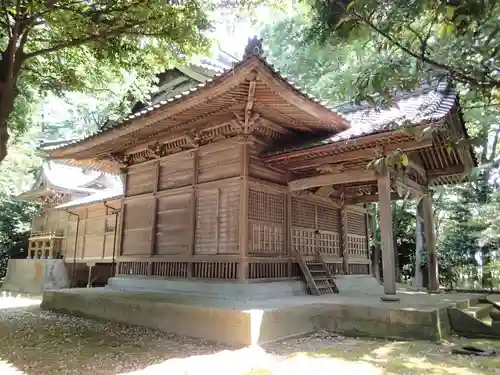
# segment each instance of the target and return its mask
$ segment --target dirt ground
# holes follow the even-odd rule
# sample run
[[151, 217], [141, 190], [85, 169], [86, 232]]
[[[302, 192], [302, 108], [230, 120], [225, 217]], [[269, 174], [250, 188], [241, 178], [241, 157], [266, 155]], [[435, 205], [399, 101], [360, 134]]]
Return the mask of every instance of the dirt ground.
[[[255, 348], [235, 348], [148, 329], [95, 321], [48, 312], [39, 310], [39, 299], [2, 295], [0, 299], [0, 375], [22, 374], [37, 375], [74, 374], [131, 374], [140, 375], [161, 374], [176, 375], [211, 374], [260, 375], [302, 375], [339, 373], [343, 375], [402, 374], [447, 374], [468, 375], [500, 373], [500, 341], [453, 339], [438, 345], [427, 342], [400, 342], [343, 337], [325, 332], [319, 332], [307, 337]], [[484, 358], [452, 355], [450, 348], [468, 344], [495, 349], [499, 352], [499, 357]]]

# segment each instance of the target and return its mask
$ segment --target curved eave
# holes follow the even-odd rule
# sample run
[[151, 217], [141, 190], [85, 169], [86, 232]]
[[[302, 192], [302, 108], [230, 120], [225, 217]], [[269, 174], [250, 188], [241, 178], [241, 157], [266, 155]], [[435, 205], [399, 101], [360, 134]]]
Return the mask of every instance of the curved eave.
[[62, 159], [69, 158], [78, 159], [78, 153], [89, 150], [96, 146], [100, 146], [108, 144], [111, 146], [114, 139], [134, 133], [142, 128], [150, 126], [168, 117], [179, 113], [197, 105], [205, 99], [231, 90], [231, 88], [247, 79], [251, 72], [256, 71], [263, 82], [272, 90], [291, 105], [295, 106], [305, 112], [323, 122], [330, 125], [326, 126], [318, 126], [318, 128], [339, 132], [348, 129], [348, 121], [339, 114], [321, 104], [315, 99], [302, 92], [278, 73], [264, 60], [256, 56], [252, 56], [237, 64], [231, 69], [201, 85], [199, 89], [193, 89], [185, 93], [131, 115], [126, 118], [122, 123], [115, 127], [101, 131], [85, 139], [74, 141], [69, 144], [47, 151], [49, 157], [53, 159]]

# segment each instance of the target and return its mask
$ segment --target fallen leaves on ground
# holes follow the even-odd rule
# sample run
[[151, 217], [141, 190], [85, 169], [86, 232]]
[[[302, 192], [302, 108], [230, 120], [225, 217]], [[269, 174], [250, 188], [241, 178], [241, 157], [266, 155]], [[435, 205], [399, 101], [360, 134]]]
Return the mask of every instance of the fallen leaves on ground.
[[401, 342], [352, 338], [323, 331], [304, 337], [266, 345], [262, 347], [236, 348], [206, 341], [162, 332], [146, 328], [92, 320], [40, 310], [36, 299], [3, 295], [0, 302], [0, 375], [27, 375], [86, 374], [98, 375], [117, 374], [143, 375], [156, 374], [181, 375], [207, 374], [228, 375], [300, 375], [331, 373], [374, 375], [383, 374], [449, 374], [470, 375], [498, 373], [500, 362], [498, 358], [465, 357], [451, 354], [451, 346], [469, 344], [496, 349], [500, 353], [500, 342], [484, 340], [467, 340], [456, 338], [438, 345], [427, 342]]

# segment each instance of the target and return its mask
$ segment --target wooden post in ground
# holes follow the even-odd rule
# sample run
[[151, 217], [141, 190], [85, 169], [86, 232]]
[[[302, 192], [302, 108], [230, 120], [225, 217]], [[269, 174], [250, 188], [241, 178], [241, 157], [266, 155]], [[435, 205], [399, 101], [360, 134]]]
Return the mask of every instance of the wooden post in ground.
[[395, 271], [394, 266], [395, 257], [393, 238], [393, 236], [391, 202], [391, 184], [388, 172], [383, 172], [378, 178], [379, 207], [380, 211], [380, 221], [381, 239], [382, 255], [383, 277], [384, 293], [387, 295], [395, 295], [396, 293]]
[[425, 247], [427, 254], [428, 282], [428, 292], [434, 292], [439, 290], [438, 268], [437, 259], [437, 254], [433, 221], [432, 200], [430, 190], [422, 197], [422, 205], [424, 224], [424, 231]]
[[424, 249], [424, 240], [423, 236], [424, 232], [423, 225], [423, 207], [421, 199], [417, 204], [416, 221], [416, 240], [415, 263], [413, 286], [414, 286], [419, 288], [423, 286], [423, 278], [421, 264], [421, 256]]

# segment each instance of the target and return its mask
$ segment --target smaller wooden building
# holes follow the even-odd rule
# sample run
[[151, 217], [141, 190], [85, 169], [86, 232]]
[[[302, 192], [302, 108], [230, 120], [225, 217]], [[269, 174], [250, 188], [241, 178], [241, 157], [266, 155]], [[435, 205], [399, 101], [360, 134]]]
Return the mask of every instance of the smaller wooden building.
[[[249, 45], [244, 60], [199, 87], [142, 109], [111, 128], [49, 151], [50, 158], [74, 165], [119, 174], [125, 180], [116, 271], [118, 276], [132, 278], [207, 280], [245, 283], [283, 280], [304, 275], [310, 284], [314, 284], [313, 267], [319, 259], [326, 265], [329, 273], [348, 276], [371, 274], [366, 212], [363, 203], [380, 201], [385, 293], [395, 294], [394, 255], [390, 202], [401, 190], [423, 201], [426, 230], [426, 246], [429, 256], [431, 288], [437, 288], [437, 266], [430, 203], [432, 186], [460, 181], [474, 162], [471, 150], [448, 146], [450, 139], [457, 141], [467, 136], [460, 114], [458, 99], [451, 85], [437, 83], [397, 98], [398, 107], [380, 112], [363, 107], [343, 108], [328, 108], [300, 91], [272, 68], [260, 54], [262, 45]], [[410, 163], [388, 163], [389, 158], [405, 153]], [[410, 121], [418, 132], [410, 135], [402, 125]], [[377, 168], [366, 168], [373, 159], [382, 159]], [[425, 136], [417, 130], [431, 129]]]
[[18, 200], [29, 200], [38, 202], [42, 207], [41, 215], [33, 217], [27, 256], [28, 259], [63, 259], [66, 265], [73, 285], [81, 284], [85, 285], [87, 281], [88, 265], [97, 265], [109, 278], [116, 254], [117, 223], [119, 223], [120, 201], [123, 187], [120, 179], [115, 176], [93, 170], [78, 168], [50, 161], [44, 163], [40, 169], [36, 180], [32, 188], [18, 196]]

